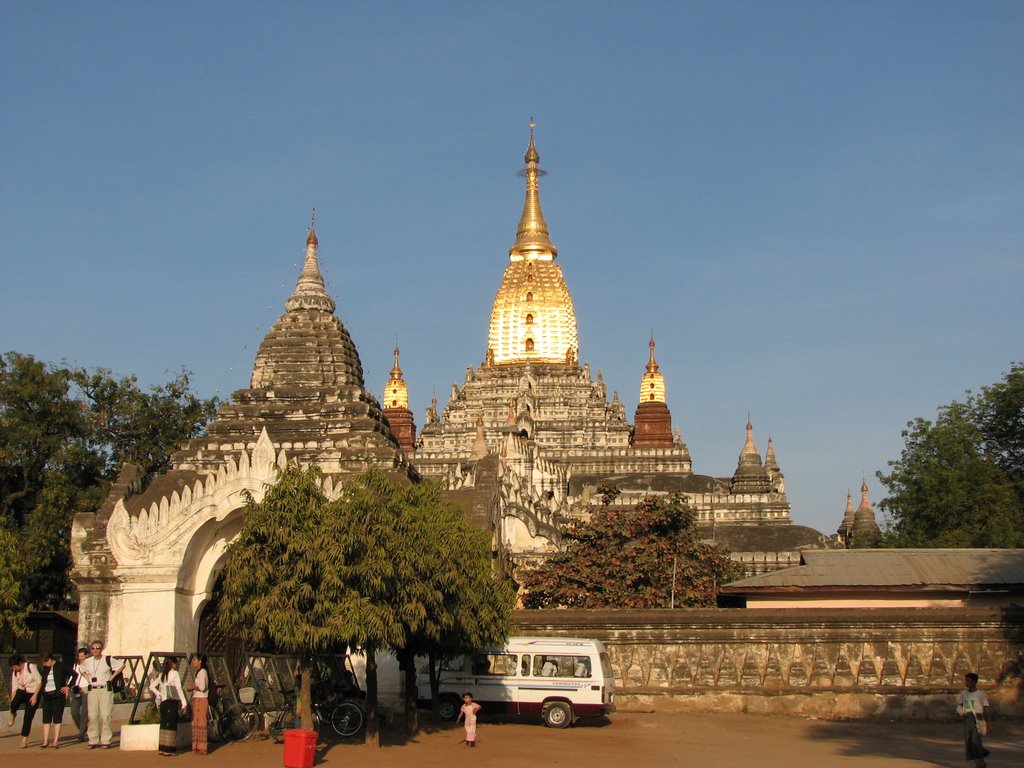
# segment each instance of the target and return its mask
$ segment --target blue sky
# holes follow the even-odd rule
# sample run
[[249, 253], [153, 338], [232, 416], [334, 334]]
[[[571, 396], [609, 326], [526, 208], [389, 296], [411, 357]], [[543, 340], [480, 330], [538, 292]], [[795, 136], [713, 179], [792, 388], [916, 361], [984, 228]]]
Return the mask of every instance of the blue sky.
[[247, 385], [256, 348], [295, 284], [311, 207], [317, 207], [322, 270], [359, 350], [370, 389], [380, 398], [396, 333], [418, 425], [435, 388], [443, 406], [451, 383], [484, 358], [488, 317], [522, 207], [521, 167], [531, 114], [537, 118], [544, 210], [577, 311], [582, 354], [633, 410], [653, 328], [674, 422], [681, 427], [697, 473], [732, 474], [750, 411], [760, 449], [773, 436], [796, 521], [832, 532], [866, 471], [874, 503], [884, 495], [873, 474], [899, 455], [905, 423], [998, 378], [1024, 355], [1024, 4], [1017, 2], [434, 2], [284, 3], [248, 2], [8, 2], [0, 10], [0, 348], [138, 376], [149, 385], [189, 368], [201, 394], [224, 396]]

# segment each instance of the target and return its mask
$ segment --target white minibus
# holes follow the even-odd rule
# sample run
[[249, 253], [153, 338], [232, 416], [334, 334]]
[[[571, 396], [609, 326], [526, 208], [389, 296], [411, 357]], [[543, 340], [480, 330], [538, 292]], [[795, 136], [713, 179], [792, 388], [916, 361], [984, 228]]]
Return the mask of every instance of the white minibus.
[[[440, 712], [442, 719], [453, 720], [458, 716], [464, 693], [469, 692], [482, 707], [482, 714], [540, 715], [547, 726], [557, 728], [569, 727], [576, 718], [600, 716], [614, 711], [614, 677], [606, 649], [600, 641], [586, 639], [551, 637], [511, 637], [504, 647], [486, 649], [481, 652], [458, 657], [442, 664], [439, 674]], [[420, 706], [427, 708], [431, 706], [428, 669], [420, 669], [417, 682]]]

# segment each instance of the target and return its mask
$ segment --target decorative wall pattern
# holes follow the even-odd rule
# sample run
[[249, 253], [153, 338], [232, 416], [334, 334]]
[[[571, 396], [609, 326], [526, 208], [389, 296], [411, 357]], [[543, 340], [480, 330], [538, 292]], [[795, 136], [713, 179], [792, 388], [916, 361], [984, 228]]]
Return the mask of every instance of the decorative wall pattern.
[[[978, 672], [982, 689], [989, 691], [1003, 714], [1024, 714], [1022, 674], [1024, 667], [1024, 608], [904, 611], [906, 610], [789, 610], [749, 612], [742, 610], [672, 611], [519, 611], [514, 618], [514, 634], [594, 637], [606, 643], [616, 676], [617, 692], [620, 702], [642, 701], [646, 707], [671, 709], [684, 700], [704, 698], [707, 708], [771, 709], [755, 699], [787, 698], [794, 701], [823, 694], [831, 709], [817, 714], [834, 714], [838, 695], [858, 695], [868, 706], [846, 707], [842, 716], [855, 716], [902, 707], [916, 697], [950, 697], [962, 689], [965, 672]], [[949, 708], [944, 705], [936, 711], [941, 715]]]

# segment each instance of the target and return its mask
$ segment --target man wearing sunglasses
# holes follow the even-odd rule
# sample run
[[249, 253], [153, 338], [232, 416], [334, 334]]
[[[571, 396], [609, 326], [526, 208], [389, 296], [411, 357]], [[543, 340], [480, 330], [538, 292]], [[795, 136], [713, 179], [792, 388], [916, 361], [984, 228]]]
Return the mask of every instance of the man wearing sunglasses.
[[121, 660], [103, 656], [103, 643], [94, 640], [90, 645], [91, 656], [83, 661], [79, 666], [81, 670], [87, 698], [89, 748], [94, 749], [98, 747], [111, 748], [112, 731], [111, 722], [113, 699], [112, 681], [119, 676], [123, 676], [124, 666]]

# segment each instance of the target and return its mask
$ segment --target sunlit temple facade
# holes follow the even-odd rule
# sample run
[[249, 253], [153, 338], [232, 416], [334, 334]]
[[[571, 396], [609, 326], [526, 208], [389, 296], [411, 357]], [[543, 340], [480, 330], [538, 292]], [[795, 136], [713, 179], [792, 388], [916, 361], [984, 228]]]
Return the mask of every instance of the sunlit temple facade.
[[440, 412], [435, 397], [418, 435], [396, 341], [391, 370], [380, 401], [365, 388], [359, 351], [339, 317], [321, 276], [315, 220], [306, 237], [306, 256], [293, 293], [257, 351], [249, 386], [232, 393], [205, 432], [172, 456], [172, 469], [142, 488], [137, 469], [127, 465], [97, 512], [76, 515], [72, 530], [73, 578], [80, 592], [80, 638], [102, 638], [113, 653], [159, 648], [210, 650], [216, 646], [217, 582], [227, 547], [240, 530], [247, 496], [259, 501], [279, 469], [291, 461], [321, 469], [326, 495], [336, 498], [348, 478], [372, 465], [414, 483], [423, 476], [441, 481], [472, 522], [490, 532], [496, 560], [509, 569], [558, 549], [567, 520], [586, 516], [603, 483], [620, 488], [619, 504], [630, 504], [649, 494], [686, 493], [708, 538], [729, 548], [749, 575], [798, 562], [800, 548], [828, 546], [819, 532], [791, 524], [784, 479], [770, 439], [762, 460], [749, 419], [735, 471], [726, 477], [693, 473], [690, 453], [668, 407], [671, 385], [660, 371], [653, 334], [648, 345], [646, 366], [638, 353], [639, 402], [631, 424], [616, 391], [610, 397], [603, 376], [582, 362], [575, 310], [540, 203], [540, 161], [532, 128], [526, 155], [524, 207], [493, 306], [482, 363], [469, 366]]
[[[735, 474], [723, 477], [693, 474], [690, 453], [678, 427], [673, 428], [666, 383], [656, 359], [654, 334], [650, 339], [647, 363], [641, 374], [639, 403], [631, 424], [616, 391], [610, 398], [600, 370], [593, 376], [589, 363], [581, 363], [579, 334], [572, 298], [541, 206], [539, 154], [532, 130], [525, 156], [525, 199], [515, 237], [493, 305], [482, 364], [467, 366], [462, 384], [452, 384], [448, 404], [439, 412], [436, 399], [428, 409], [411, 461], [422, 476], [443, 481], [481, 524], [493, 530], [495, 550], [514, 561], [528, 560], [557, 548], [565, 520], [586, 515], [600, 484], [613, 484], [623, 492], [617, 503], [629, 504], [650, 493], [685, 492], [709, 535], [734, 549], [750, 573], [795, 563], [799, 547], [824, 546], [826, 538], [812, 529], [792, 525], [784, 480], [770, 439], [762, 461], [748, 420]], [[760, 541], [756, 534], [769, 528], [775, 533]]]

